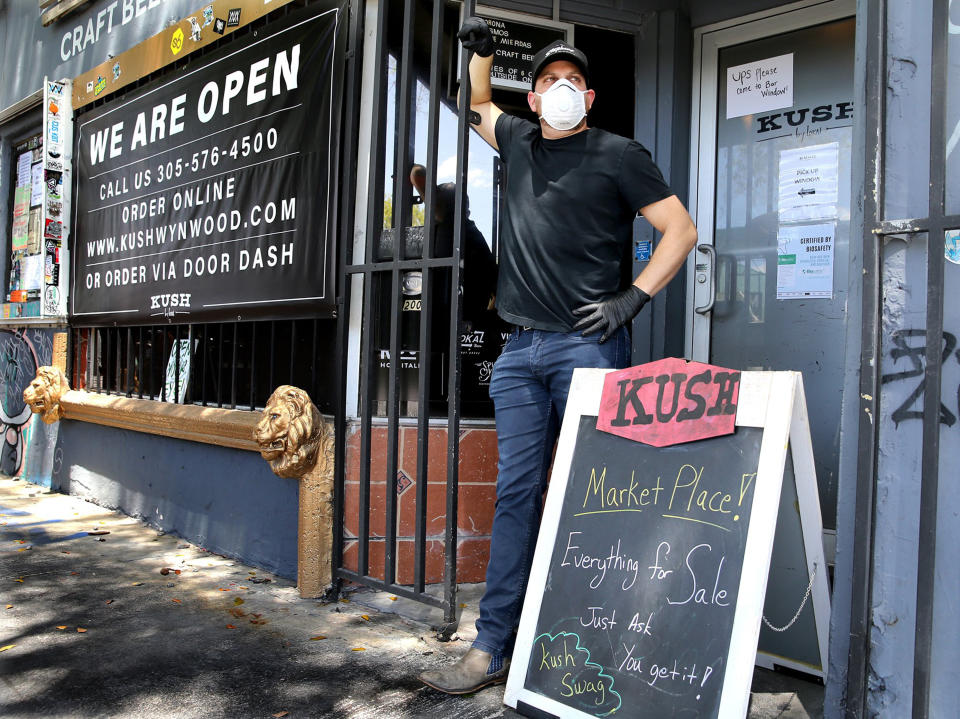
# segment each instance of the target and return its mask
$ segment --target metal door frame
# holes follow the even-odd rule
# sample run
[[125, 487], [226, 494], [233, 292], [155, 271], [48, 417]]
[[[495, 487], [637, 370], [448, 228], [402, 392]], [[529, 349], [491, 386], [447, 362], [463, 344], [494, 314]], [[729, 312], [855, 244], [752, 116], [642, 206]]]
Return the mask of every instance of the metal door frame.
[[[714, 247], [716, 193], [715, 189], [718, 92], [718, 54], [722, 48], [854, 16], [856, 11], [856, 0], [806, 0], [797, 3], [700, 28], [694, 31], [694, 46], [692, 96], [689, 206], [697, 228], [700, 242], [694, 261], [687, 263], [685, 358], [705, 362], [709, 361], [712, 298], [715, 294], [716, 265], [715, 254], [704, 246]], [[706, 261], [711, 254], [713, 258], [712, 265]], [[705, 280], [697, 283], [698, 276]]]

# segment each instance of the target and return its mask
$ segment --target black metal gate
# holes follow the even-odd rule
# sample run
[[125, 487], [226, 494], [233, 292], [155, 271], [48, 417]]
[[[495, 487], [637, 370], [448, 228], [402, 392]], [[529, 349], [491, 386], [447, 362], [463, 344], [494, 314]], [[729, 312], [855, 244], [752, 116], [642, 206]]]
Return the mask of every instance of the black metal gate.
[[948, 56], [949, 3], [940, 1], [932, 3], [929, 158], [909, 158], [929, 179], [928, 217], [912, 218], [886, 217], [886, 196], [901, 189], [902, 180], [887, 168], [888, 120], [898, 110], [888, 107], [891, 59], [888, 55], [888, 39], [901, 29], [888, 23], [889, 0], [859, 3], [865, 43], [865, 132], [863, 207], [863, 316], [857, 492], [853, 553], [852, 604], [847, 675], [846, 716], [853, 718], [867, 715], [870, 672], [871, 631], [882, 631], [872, 624], [874, 569], [876, 558], [876, 512], [880, 499], [876, 490], [883, 376], [881, 370], [884, 299], [883, 247], [893, 237], [926, 250], [926, 304], [925, 349], [922, 361], [922, 451], [917, 558], [916, 628], [912, 673], [912, 717], [922, 719], [937, 713], [930, 705], [934, 625], [935, 577], [941, 410], [941, 375], [947, 354], [944, 350], [944, 266], [945, 232], [960, 229], [960, 215], [946, 213]]
[[[467, 103], [460, 103], [457, 130], [457, 163], [452, 252], [436, 253], [434, 245], [438, 137], [444, 43], [455, 42], [443, 20], [450, 11], [442, 0], [381, 0], [378, 4], [373, 73], [366, 76], [374, 83], [366, 208], [355, 208], [351, 191], [343, 192], [340, 279], [343, 294], [339, 316], [340, 398], [337, 420], [334, 569], [338, 585], [347, 580], [443, 609], [445, 617], [439, 633], [448, 636], [457, 626], [457, 522], [460, 406], [460, 261], [466, 210]], [[409, 387], [404, 385], [404, 408], [416, 407], [417, 445], [413, 583], [400, 584], [397, 573], [398, 549], [398, 440], [401, 422], [401, 362], [406, 358], [416, 369], [416, 405], [411, 404]], [[446, 508], [444, 542], [444, 576], [442, 597], [427, 591], [426, 573], [429, 407], [438, 403], [437, 378], [442, 378], [442, 399], [446, 409]], [[346, 537], [344, 529], [348, 423], [346, 409], [351, 303], [360, 303], [362, 318], [359, 353], [358, 450], [354, 480], [359, 482], [357, 537]], [[349, 56], [345, 158], [356, 158], [360, 134], [363, 6], [353, 8], [352, 46]], [[422, 227], [412, 227], [413, 196], [409, 182], [417, 120], [415, 104], [417, 79], [430, 89], [427, 116], [427, 168]], [[385, 481], [385, 529], [383, 538], [371, 534], [371, 481]], [[404, 337], [404, 296], [412, 296], [418, 273], [421, 280], [418, 337]], [[391, 217], [385, 222], [388, 112], [394, 112]], [[372, 471], [373, 427], [386, 427], [386, 456], [381, 463], [385, 477], [376, 477]], [[414, 52], [427, 46], [421, 36], [415, 46], [416, 13], [430, 16], [429, 65], [416, 61]], [[436, 367], [433, 327], [446, 326], [445, 361]], [[364, 247], [353, 248], [354, 210], [365, 212]], [[371, 544], [383, 542], [383, 567], [371, 566]], [[356, 165], [345, 167], [343, 188], [354, 188], [358, 182]], [[357, 554], [352, 566], [345, 566], [345, 540], [356, 541]], [[395, 107], [388, 108], [388, 81], [395, 76]], [[381, 371], [378, 397], [378, 373], [387, 357], [385, 393]], [[467, 53], [456, 45], [462, 67], [467, 67]], [[467, 0], [463, 11], [472, 14], [474, 1]], [[439, 303], [438, 288], [450, 291]], [[464, 94], [469, 97], [469, 77], [465, 77]], [[387, 67], [392, 55], [395, 73]]]

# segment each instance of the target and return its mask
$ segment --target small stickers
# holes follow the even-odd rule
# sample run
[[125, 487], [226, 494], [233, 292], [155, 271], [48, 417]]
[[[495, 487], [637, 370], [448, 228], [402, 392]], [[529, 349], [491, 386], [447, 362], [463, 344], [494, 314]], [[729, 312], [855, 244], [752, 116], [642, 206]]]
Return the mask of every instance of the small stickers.
[[171, 40], [170, 48], [173, 55], [177, 55], [182, 50], [184, 42], [184, 34], [181, 28], [178, 27], [173, 34]]
[[195, 42], [199, 42], [201, 39], [201, 26], [196, 18], [192, 17], [189, 17], [188, 20], [191, 26], [191, 39]]
[[635, 261], [649, 261], [652, 256], [652, 243], [650, 240], [636, 241], [635, 248]]
[[213, 9], [213, 5], [209, 5], [204, 7], [202, 11], [203, 21], [202, 27], [205, 27], [213, 22], [214, 18]]
[[63, 228], [61, 220], [45, 219], [44, 236], [45, 239], [49, 239], [58, 240], [62, 239]]
[[227, 27], [236, 27], [240, 25], [241, 8], [229, 9], [226, 24]]
[[61, 190], [62, 174], [58, 171], [47, 170], [45, 173], [45, 181], [47, 189], [47, 196], [48, 200], [61, 200]]
[[945, 258], [949, 261], [956, 264], [960, 264], [960, 230], [950, 230], [945, 233]]
[[47, 286], [44, 293], [44, 310], [46, 314], [56, 314], [59, 310], [59, 289], [55, 286]]
[[94, 95], [96, 96], [100, 94], [104, 90], [106, 86], [106, 79], [98, 75], [96, 82], [94, 86]]
[[226, 27], [226, 21], [221, 18], [216, 18], [213, 27], [213, 31], [218, 34], [223, 35]]
[[114, 64], [112, 69], [113, 75], [113, 81], [116, 82], [120, 77], [122, 73], [121, 68], [119, 62]]

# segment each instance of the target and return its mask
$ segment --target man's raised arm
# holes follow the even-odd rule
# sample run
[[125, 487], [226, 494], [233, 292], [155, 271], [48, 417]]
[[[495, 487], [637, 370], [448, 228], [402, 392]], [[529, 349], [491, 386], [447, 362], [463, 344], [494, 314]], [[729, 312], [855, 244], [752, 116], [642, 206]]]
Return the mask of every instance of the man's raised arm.
[[[495, 133], [496, 120], [503, 113], [492, 101], [492, 91], [490, 75], [495, 47], [494, 39], [485, 21], [477, 17], [472, 17], [465, 20], [458, 34], [464, 48], [474, 51], [469, 63], [469, 73], [471, 85], [470, 107], [472, 116], [470, 121], [481, 136], [494, 150], [499, 150]], [[462, 99], [458, 95], [458, 102]]]

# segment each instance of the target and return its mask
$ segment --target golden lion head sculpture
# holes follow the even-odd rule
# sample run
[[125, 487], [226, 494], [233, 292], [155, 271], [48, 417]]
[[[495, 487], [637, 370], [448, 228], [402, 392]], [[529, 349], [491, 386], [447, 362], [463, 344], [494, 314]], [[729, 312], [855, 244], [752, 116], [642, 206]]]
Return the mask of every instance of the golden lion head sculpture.
[[259, 446], [261, 456], [269, 462], [272, 470], [278, 477], [299, 478], [311, 469], [317, 460], [318, 452], [325, 440], [326, 430], [322, 416], [305, 391], [291, 385], [280, 385], [271, 395], [254, 432], [254, 438]]
[[43, 422], [49, 424], [57, 422], [62, 416], [62, 410], [60, 400], [63, 394], [71, 389], [63, 372], [60, 368], [52, 366], [44, 366], [38, 368], [36, 376], [23, 392], [23, 400], [30, 408], [33, 413], [39, 413]]

